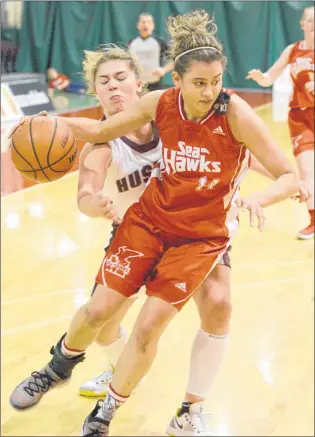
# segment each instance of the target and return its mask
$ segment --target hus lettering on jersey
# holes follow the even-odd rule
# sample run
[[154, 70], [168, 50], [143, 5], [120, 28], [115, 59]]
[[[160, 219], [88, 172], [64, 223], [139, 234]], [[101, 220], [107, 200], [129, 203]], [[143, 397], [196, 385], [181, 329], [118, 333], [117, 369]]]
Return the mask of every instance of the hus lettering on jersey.
[[130, 259], [144, 256], [144, 254], [140, 252], [129, 249], [125, 246], [120, 246], [117, 253], [105, 258], [104, 263], [104, 270], [122, 278], [124, 278], [129, 274], [131, 269], [130, 266], [131, 264]]
[[150, 177], [152, 170], [153, 167], [150, 165], [145, 165], [141, 170], [137, 170], [134, 172], [123, 178], [116, 181], [117, 188], [120, 193], [128, 191], [133, 188], [139, 187], [142, 184], [146, 184]]
[[163, 149], [163, 154], [161, 164], [161, 169], [163, 172], [172, 173], [188, 171], [201, 172], [208, 172], [221, 173], [221, 162], [208, 160], [207, 159], [210, 154], [208, 149], [195, 146], [186, 145], [184, 141], [179, 141], [178, 144], [180, 150], [172, 150], [165, 147]]

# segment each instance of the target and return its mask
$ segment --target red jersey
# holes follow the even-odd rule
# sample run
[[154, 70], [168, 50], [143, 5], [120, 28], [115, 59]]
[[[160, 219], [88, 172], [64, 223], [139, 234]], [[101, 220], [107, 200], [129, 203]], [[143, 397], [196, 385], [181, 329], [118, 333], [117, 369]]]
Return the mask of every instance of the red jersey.
[[305, 86], [306, 82], [314, 81], [314, 49], [302, 49], [303, 41], [298, 41], [292, 48], [289, 58], [289, 62], [291, 70], [291, 77], [294, 85], [293, 92], [290, 103], [290, 108], [303, 108], [314, 107], [314, 96]]
[[[161, 95], [157, 108], [155, 121], [158, 128], [162, 145], [162, 158], [160, 162], [154, 169], [149, 183], [140, 197], [139, 201], [143, 211], [159, 229], [172, 234], [189, 238], [230, 237], [238, 226], [238, 210], [235, 205], [235, 200], [239, 193], [239, 185], [244, 172], [248, 168], [249, 152], [242, 143], [237, 142], [230, 130], [226, 113], [230, 91], [221, 90], [218, 101], [204, 119], [200, 122], [188, 121], [185, 115], [181, 93], [179, 89], [171, 88]], [[220, 104], [223, 100], [227, 103]]]

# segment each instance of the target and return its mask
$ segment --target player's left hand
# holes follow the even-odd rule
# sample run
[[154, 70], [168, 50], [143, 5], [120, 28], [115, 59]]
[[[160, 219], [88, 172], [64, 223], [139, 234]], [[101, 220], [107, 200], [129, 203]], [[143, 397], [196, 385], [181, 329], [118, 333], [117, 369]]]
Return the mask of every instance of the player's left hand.
[[161, 78], [165, 75], [165, 71], [163, 67], [160, 67], [158, 68], [151, 73], [153, 74], [151, 75], [156, 76], [160, 79]]
[[250, 226], [254, 227], [256, 219], [257, 219], [258, 223], [258, 227], [260, 231], [262, 231], [264, 226], [265, 218], [262, 206], [261, 206], [257, 197], [255, 194], [252, 195], [246, 198], [241, 198], [237, 199], [236, 203], [239, 208], [243, 211], [248, 210], [250, 214]]
[[309, 199], [310, 195], [310, 193], [306, 185], [303, 181], [299, 180], [299, 193], [291, 197], [293, 200], [298, 201], [301, 203], [305, 202]]
[[[29, 119], [35, 116], [33, 115], [31, 116], [26, 116], [22, 117], [18, 123], [14, 125], [12, 129], [11, 130], [8, 135], [8, 139], [10, 139], [14, 134], [17, 129], [21, 126]], [[41, 111], [40, 113], [35, 115], [44, 116], [48, 116], [48, 112], [46, 111]]]

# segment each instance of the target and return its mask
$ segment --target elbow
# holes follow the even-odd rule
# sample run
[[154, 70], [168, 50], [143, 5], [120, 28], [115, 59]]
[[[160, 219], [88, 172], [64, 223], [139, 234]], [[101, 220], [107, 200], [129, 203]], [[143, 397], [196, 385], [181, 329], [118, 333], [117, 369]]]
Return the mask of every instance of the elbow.
[[80, 212], [90, 218], [100, 217], [103, 214], [100, 214], [99, 210], [95, 204], [94, 198], [94, 194], [91, 192], [84, 192], [80, 193], [79, 191], [77, 198], [77, 205]]
[[77, 203], [79, 211], [86, 216], [92, 218], [96, 216], [93, 213], [93, 212], [86, 203], [87, 202], [78, 200]]
[[268, 72], [264, 72], [266, 73], [263, 73], [263, 80], [261, 84], [264, 87], [269, 87], [273, 85], [274, 81], [270, 76], [271, 76]]
[[298, 191], [299, 187], [299, 179], [295, 171], [294, 171], [290, 173], [290, 175], [292, 183], [292, 189], [296, 191], [294, 192]]
[[85, 215], [91, 217], [89, 205], [89, 193], [83, 192], [78, 192], [77, 197], [77, 206], [80, 212]]
[[80, 212], [84, 214], [85, 214], [85, 210], [83, 209], [85, 209], [83, 204], [82, 199], [79, 195], [78, 193], [77, 200], [77, 206]]

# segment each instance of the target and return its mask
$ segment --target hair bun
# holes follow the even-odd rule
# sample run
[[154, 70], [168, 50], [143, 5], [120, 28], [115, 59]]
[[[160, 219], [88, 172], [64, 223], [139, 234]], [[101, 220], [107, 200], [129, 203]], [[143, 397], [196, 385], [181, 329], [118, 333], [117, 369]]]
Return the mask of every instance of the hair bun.
[[213, 20], [205, 10], [197, 10], [173, 17], [169, 17], [168, 22], [168, 30], [172, 38], [172, 42], [170, 52], [170, 56], [173, 60], [182, 53], [188, 50], [200, 47], [212, 47], [221, 52], [222, 48], [221, 44], [216, 40], [215, 35], [217, 31], [217, 27]]

